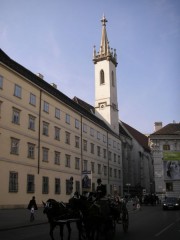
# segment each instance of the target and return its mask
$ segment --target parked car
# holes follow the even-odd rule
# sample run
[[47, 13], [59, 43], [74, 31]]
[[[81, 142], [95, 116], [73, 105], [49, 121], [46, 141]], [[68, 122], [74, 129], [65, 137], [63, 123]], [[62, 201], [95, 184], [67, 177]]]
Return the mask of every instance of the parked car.
[[163, 210], [174, 209], [180, 209], [180, 199], [179, 199], [175, 197], [167, 197], [163, 203]]

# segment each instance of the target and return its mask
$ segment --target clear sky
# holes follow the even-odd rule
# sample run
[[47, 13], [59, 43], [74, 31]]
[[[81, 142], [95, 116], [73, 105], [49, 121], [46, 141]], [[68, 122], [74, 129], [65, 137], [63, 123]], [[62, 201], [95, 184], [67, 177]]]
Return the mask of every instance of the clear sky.
[[101, 19], [104, 14], [108, 21], [107, 26], [108, 39], [110, 43], [110, 47], [116, 49], [118, 65], [117, 70], [118, 92], [119, 118], [134, 128], [143, 133], [152, 133], [154, 129], [154, 121], [162, 121], [164, 126], [175, 121], [180, 123], [180, 0], [0, 0], [0, 48], [13, 59], [34, 73], [40, 73], [44, 75], [44, 79], [48, 82], [57, 84], [59, 90], [71, 98], [76, 96], [94, 106], [94, 65], [92, 61], [93, 55], [93, 46], [96, 45], [96, 50], [99, 50], [101, 37]]

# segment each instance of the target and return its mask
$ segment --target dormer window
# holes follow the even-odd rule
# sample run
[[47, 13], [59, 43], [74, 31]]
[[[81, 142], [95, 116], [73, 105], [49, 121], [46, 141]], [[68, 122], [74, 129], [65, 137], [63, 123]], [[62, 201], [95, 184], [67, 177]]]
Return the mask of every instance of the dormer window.
[[102, 69], [100, 72], [100, 85], [104, 84], [105, 82], [104, 71]]

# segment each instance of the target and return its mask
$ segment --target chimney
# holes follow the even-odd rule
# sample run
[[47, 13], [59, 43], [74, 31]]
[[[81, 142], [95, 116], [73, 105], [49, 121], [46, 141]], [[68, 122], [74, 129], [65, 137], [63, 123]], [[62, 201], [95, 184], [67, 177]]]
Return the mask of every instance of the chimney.
[[57, 85], [55, 83], [51, 83], [52, 86], [56, 89], [57, 89]]
[[44, 77], [41, 73], [37, 73], [37, 76], [42, 79], [44, 79]]
[[155, 132], [161, 129], [162, 127], [162, 122], [155, 122], [154, 125], [154, 130]]

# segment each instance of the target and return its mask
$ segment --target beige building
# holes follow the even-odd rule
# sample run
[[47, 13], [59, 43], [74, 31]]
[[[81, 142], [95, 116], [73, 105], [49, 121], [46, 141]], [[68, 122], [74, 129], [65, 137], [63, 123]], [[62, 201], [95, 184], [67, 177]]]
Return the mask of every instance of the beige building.
[[[72, 192], [77, 191], [81, 192], [85, 190], [91, 191], [95, 190], [97, 179], [100, 177], [107, 188], [107, 192], [112, 194], [115, 189], [122, 195], [123, 178], [122, 180], [122, 142], [119, 135], [118, 122], [118, 114], [116, 74], [116, 54], [108, 51], [106, 29], [105, 25], [106, 21], [104, 17], [102, 20], [102, 32], [101, 49], [105, 49], [99, 54], [94, 54], [96, 91], [95, 107], [96, 111], [90, 111], [86, 109], [87, 104], [79, 104], [79, 98], [71, 99], [58, 90], [55, 84], [51, 85], [44, 80], [42, 74], [36, 75], [12, 59], [0, 50], [0, 160], [0, 189], [1, 193], [0, 202], [0, 208], [13, 207], [26, 207], [30, 199], [35, 195], [38, 204], [51, 198], [61, 201], [68, 201]], [[82, 188], [82, 177], [87, 174], [92, 183], [86, 188]], [[107, 96], [101, 96], [102, 87], [106, 89]], [[73, 177], [73, 191], [70, 184], [70, 177]], [[108, 89], [111, 89], [110, 95]]]

